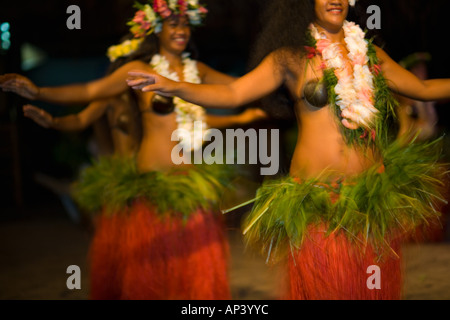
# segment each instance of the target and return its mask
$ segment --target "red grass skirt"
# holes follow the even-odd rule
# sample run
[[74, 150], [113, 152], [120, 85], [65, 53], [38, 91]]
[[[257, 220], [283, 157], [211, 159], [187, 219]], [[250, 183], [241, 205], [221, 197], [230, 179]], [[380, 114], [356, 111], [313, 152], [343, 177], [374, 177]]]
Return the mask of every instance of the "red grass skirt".
[[196, 211], [186, 221], [172, 216], [163, 218], [146, 201], [136, 201], [127, 211], [110, 216], [100, 215], [90, 250], [91, 274], [91, 299], [127, 299], [140, 300], [177, 299], [181, 300], [214, 299], [230, 299], [230, 291], [228, 281], [228, 264], [229, 249], [222, 221], [215, 215], [210, 212]]
[[[401, 298], [402, 284], [402, 276], [400, 252], [400, 241], [393, 241], [389, 244], [395, 252], [386, 252], [378, 261], [378, 255], [369, 244], [364, 248], [357, 247], [353, 241], [352, 244], [342, 230], [326, 237], [326, 226], [320, 226], [310, 226], [305, 240], [300, 249], [289, 254], [288, 263], [288, 290], [286, 299], [331, 300], [370, 300], [375, 299], [388, 300], [396, 300]], [[380, 269], [380, 289], [369, 289], [367, 283], [373, 284], [374, 271], [370, 269], [368, 274], [368, 266], [377, 265]]]

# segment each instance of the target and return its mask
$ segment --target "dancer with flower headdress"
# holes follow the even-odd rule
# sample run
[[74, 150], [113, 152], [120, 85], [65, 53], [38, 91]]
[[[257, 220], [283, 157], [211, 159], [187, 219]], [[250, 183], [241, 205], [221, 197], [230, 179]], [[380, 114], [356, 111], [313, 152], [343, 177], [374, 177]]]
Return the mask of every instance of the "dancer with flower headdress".
[[[100, 213], [96, 218], [96, 228], [90, 251], [91, 263], [91, 298], [96, 299], [230, 299], [228, 279], [228, 245], [222, 219], [217, 213], [219, 198], [228, 178], [228, 172], [218, 166], [175, 165], [171, 158], [171, 150], [180, 143], [186, 148], [202, 146], [195, 141], [200, 138], [193, 132], [195, 120], [202, 123], [204, 134], [208, 126], [242, 124], [264, 116], [261, 112], [254, 110], [239, 115], [223, 117], [207, 115], [202, 107], [187, 102], [179, 98], [169, 99], [150, 93], [137, 93], [136, 98], [142, 121], [143, 136], [135, 157], [113, 157], [102, 159], [92, 167], [85, 170], [76, 186], [75, 195], [80, 205], [92, 212]], [[129, 24], [134, 37], [108, 49], [112, 72], [104, 78], [85, 84], [46, 88], [39, 88], [28, 79], [16, 74], [0, 75], [0, 86], [5, 90], [12, 91], [32, 100], [43, 100], [56, 103], [77, 103], [109, 98], [128, 92], [134, 93], [126, 84], [127, 73], [134, 69], [152, 70], [175, 81], [181, 80], [194, 83], [230, 83], [234, 78], [214, 70], [202, 63], [192, 59], [191, 26], [200, 24], [207, 11], [197, 0], [181, 0], [173, 1], [155, 0], [143, 5], [137, 4], [139, 10]], [[184, 133], [180, 142], [172, 141], [172, 133], [177, 129]], [[46, 121], [54, 124], [53, 118]]]
[[227, 85], [197, 85], [172, 81], [159, 75], [140, 71], [130, 73], [129, 85], [139, 91], [178, 96], [188, 101], [220, 108], [238, 106], [274, 93], [270, 107], [281, 114], [283, 110], [293, 111], [299, 127], [298, 137], [291, 164], [289, 177], [266, 180], [257, 192], [254, 205], [243, 226], [247, 243], [258, 247], [265, 253], [268, 261], [281, 261], [286, 263], [286, 299], [400, 299], [402, 291], [401, 262], [400, 249], [402, 238], [422, 223], [439, 214], [446, 166], [439, 163], [440, 151], [440, 140], [423, 143], [410, 143], [396, 139], [396, 134], [390, 130], [390, 123], [395, 121], [394, 113], [396, 104], [391, 91], [422, 100], [436, 100], [450, 97], [450, 79], [421, 80], [397, 64], [381, 49], [368, 40], [359, 26], [346, 20], [349, 7], [356, 1], [340, 0], [279, 0], [268, 7], [266, 24], [256, 48], [256, 67], [249, 73]]

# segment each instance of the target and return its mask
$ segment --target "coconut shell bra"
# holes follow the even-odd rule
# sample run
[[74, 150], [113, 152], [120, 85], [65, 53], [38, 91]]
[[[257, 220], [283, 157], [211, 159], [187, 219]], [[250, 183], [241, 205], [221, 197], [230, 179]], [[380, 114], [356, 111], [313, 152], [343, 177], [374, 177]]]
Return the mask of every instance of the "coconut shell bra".
[[306, 100], [309, 105], [319, 108], [325, 107], [328, 103], [328, 93], [326, 85], [323, 81], [315, 80], [311, 80], [306, 83], [303, 89], [303, 94], [302, 98]]

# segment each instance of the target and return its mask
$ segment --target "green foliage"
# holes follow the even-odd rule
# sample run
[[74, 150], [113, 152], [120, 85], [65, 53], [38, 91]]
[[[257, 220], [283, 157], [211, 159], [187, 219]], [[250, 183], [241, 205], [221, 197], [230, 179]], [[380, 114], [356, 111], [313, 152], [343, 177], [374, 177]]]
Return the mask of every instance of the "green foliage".
[[[447, 176], [446, 165], [438, 161], [441, 154], [442, 138], [433, 142], [404, 144], [400, 141], [393, 142], [383, 153], [384, 165], [380, 164], [374, 166], [356, 177], [338, 181], [324, 175], [317, 178], [299, 182], [290, 177], [265, 182], [258, 191], [254, 207], [244, 222], [247, 245], [257, 245], [268, 257], [275, 259], [293, 247], [299, 248], [307, 234], [308, 225], [324, 222], [328, 225], [328, 232], [345, 232], [349, 239], [363, 243], [370, 243], [382, 253], [387, 247], [386, 238], [410, 231], [420, 224], [427, 223], [428, 219], [440, 215], [437, 208], [445, 201], [441, 193]], [[337, 201], [332, 201], [333, 196], [337, 197]]]
[[207, 209], [217, 205], [230, 173], [226, 166], [212, 165], [195, 166], [190, 169], [174, 169], [168, 172], [153, 171], [145, 173], [138, 172], [134, 159], [116, 157], [102, 158], [92, 166], [84, 170], [79, 180], [74, 186], [74, 196], [80, 206], [93, 213], [97, 213], [104, 208], [107, 214], [114, 214], [130, 204], [138, 198], [144, 198], [151, 202], [161, 214], [181, 214], [186, 217], [199, 208]]

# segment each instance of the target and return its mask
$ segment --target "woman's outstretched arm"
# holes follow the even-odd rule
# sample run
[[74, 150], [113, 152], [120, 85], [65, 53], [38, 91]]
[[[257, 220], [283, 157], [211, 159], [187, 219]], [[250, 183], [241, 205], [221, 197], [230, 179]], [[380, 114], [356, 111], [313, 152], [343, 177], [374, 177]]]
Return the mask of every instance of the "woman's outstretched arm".
[[206, 107], [217, 108], [232, 108], [241, 106], [247, 104], [265, 96], [275, 90], [284, 83], [286, 75], [284, 68], [277, 64], [277, 60], [274, 52], [263, 60], [260, 65], [252, 71], [240, 78], [228, 84], [194, 84], [183, 82], [176, 82], [163, 77], [155, 73], [142, 72], [141, 70], [136, 70], [129, 73], [128, 85], [134, 89], [146, 92], [152, 91], [158, 94], [166, 96], [177, 96], [189, 102]]
[[84, 109], [81, 112], [61, 117], [54, 117], [44, 110], [32, 105], [25, 105], [23, 108], [24, 115], [31, 119], [44, 128], [51, 128], [63, 131], [77, 131], [85, 129], [97, 120], [104, 114], [109, 105], [109, 99], [104, 100], [97, 100], [91, 103]]
[[388, 55], [385, 51], [377, 47], [377, 55], [380, 60], [381, 69], [388, 82], [388, 84], [392, 90], [402, 95], [416, 100], [429, 101], [441, 100], [450, 98], [450, 79], [428, 79], [424, 80], [420, 79], [411, 72], [405, 69], [398, 64], [391, 58]]
[[117, 95], [127, 90], [127, 85], [125, 81], [128, 76], [128, 71], [138, 68], [148, 71], [151, 70], [148, 65], [140, 61], [134, 61], [124, 65], [111, 74], [103, 78], [86, 83], [69, 85], [54, 87], [37, 87], [30, 79], [18, 74], [10, 74], [0, 75], [0, 88], [8, 92], [13, 92], [25, 98], [32, 100], [37, 100], [60, 104], [69, 104], [88, 103], [95, 100], [109, 98]]

